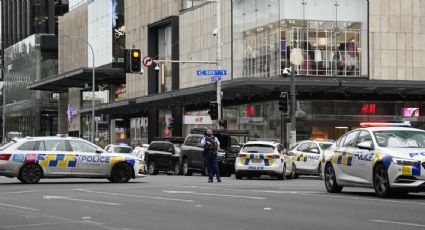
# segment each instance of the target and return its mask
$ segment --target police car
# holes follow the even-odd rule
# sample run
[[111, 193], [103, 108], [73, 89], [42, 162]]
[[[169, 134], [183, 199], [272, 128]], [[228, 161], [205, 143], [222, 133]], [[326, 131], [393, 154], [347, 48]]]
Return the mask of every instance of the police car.
[[325, 151], [325, 156], [323, 160], [324, 166], [324, 177], [326, 190], [331, 193], [340, 193], [344, 186], [350, 186], [373, 187], [377, 195], [381, 197], [385, 197], [395, 193], [407, 194], [409, 192], [416, 192], [425, 191], [425, 131], [418, 129], [406, 127], [368, 127], [357, 129], [347, 133], [340, 138], [335, 144]]
[[293, 164], [291, 158], [286, 154], [279, 153], [278, 150], [279, 143], [272, 142], [268, 141], [250, 141], [244, 144], [236, 158], [235, 167], [236, 179], [241, 179], [245, 176], [251, 178], [255, 176], [268, 175], [275, 176], [281, 180], [285, 179], [285, 175], [288, 178], [292, 178], [293, 174], [292, 166]]
[[317, 175], [321, 177], [322, 167], [321, 161], [323, 154], [324, 150], [330, 147], [333, 143], [332, 141], [312, 140], [305, 140], [307, 141], [302, 141], [297, 144], [289, 153], [294, 163], [294, 172], [295, 170], [294, 177], [296, 178], [300, 175]]
[[144, 177], [144, 162], [139, 158], [129, 155], [108, 153], [97, 146], [85, 140], [79, 138], [65, 137], [27, 137], [22, 139], [12, 141], [0, 149], [0, 175], [13, 178], [16, 177], [23, 183], [29, 184], [36, 183], [42, 178], [68, 178], [72, 177], [85, 178], [106, 178], [112, 182], [123, 183], [128, 182], [131, 178]]

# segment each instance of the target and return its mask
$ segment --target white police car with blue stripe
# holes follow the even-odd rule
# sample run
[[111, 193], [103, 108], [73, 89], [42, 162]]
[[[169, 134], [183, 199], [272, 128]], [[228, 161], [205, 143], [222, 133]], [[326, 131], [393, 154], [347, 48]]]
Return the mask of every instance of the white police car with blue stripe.
[[125, 155], [117, 153], [109, 153], [103, 150], [99, 147], [83, 139], [70, 137], [27, 137], [25, 138], [11, 141], [6, 145], [0, 148], [0, 175], [8, 177], [16, 177], [23, 183], [37, 183], [42, 178], [70, 178], [74, 177], [83, 178], [106, 178], [112, 182], [122, 183], [123, 182], [128, 182], [131, 178], [144, 177], [144, 160], [130, 155]]

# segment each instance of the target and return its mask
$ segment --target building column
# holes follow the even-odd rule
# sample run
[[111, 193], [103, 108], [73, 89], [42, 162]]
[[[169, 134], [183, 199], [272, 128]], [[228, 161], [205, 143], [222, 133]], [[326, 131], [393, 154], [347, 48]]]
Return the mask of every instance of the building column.
[[116, 144], [116, 132], [115, 134], [116, 123], [115, 119], [110, 119], [110, 144]]
[[174, 119], [174, 123], [172, 133], [173, 136], [182, 136], [183, 134], [183, 121], [184, 107], [182, 106], [176, 106], [172, 108], [172, 116]]
[[59, 97], [58, 108], [58, 133], [63, 134], [67, 134], [68, 132], [68, 120], [67, 115], [68, 103], [68, 99], [69, 97], [67, 92], [65, 93], [60, 93]]
[[151, 141], [156, 140], [154, 139], [160, 135], [158, 135], [159, 133], [159, 110], [160, 109], [157, 108], [149, 110], [148, 121], [148, 142], [150, 143]]

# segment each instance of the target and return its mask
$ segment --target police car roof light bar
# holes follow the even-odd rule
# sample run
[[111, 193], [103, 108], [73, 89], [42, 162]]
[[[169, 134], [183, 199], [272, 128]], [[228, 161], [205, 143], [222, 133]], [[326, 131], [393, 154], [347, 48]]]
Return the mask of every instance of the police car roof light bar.
[[409, 121], [405, 121], [403, 122], [362, 122], [360, 123], [360, 127], [364, 128], [369, 127], [411, 127], [411, 123]]

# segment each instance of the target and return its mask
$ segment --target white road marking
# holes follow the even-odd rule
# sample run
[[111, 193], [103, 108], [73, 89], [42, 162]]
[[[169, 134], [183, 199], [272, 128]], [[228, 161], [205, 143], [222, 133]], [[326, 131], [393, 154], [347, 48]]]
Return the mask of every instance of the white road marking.
[[92, 193], [99, 194], [109, 195], [114, 196], [129, 197], [144, 198], [161, 200], [176, 201], [183, 202], [194, 203], [195, 201], [193, 200], [179, 199], [163, 197], [148, 196], [140, 195], [136, 195], [119, 193], [101, 192], [97, 191], [81, 189], [74, 189], [77, 191]]
[[30, 224], [12, 225], [1, 226], [0, 228], [4, 229], [17, 228], [21, 228], [25, 227], [27, 230], [30, 227], [48, 226], [55, 225], [70, 224], [79, 223], [78, 221], [69, 221], [65, 222], [56, 222], [42, 223]]
[[23, 206], [18, 206], [9, 204], [1, 203], [0, 202], [0, 206], [9, 207], [19, 209], [31, 211], [41, 211], [38, 209], [36, 209]]
[[265, 208], [263, 209], [267, 211], [272, 211], [272, 208], [267, 207]]
[[54, 196], [44, 195], [43, 198], [44, 199], [50, 200], [55, 199], [64, 200], [75, 201], [87, 203], [104, 204], [106, 205], [117, 206], [122, 204], [110, 202], [97, 201], [93, 200], [80, 199], [68, 197], [62, 196]]
[[391, 203], [404, 204], [409, 205], [413, 204], [418, 205], [425, 205], [425, 202], [419, 202], [401, 201], [397, 200], [381, 199], [370, 198], [358, 197], [342, 195], [329, 195], [325, 194], [309, 193], [299, 193], [299, 195], [315, 196], [328, 197], [333, 198], [352, 199], [357, 200], [374, 201]]
[[25, 190], [27, 191], [22, 191], [8, 192], [4, 192], [1, 194], [16, 194], [31, 193], [40, 192], [40, 190]]
[[263, 200], [268, 199], [263, 197], [248, 196], [230, 195], [225, 194], [207, 193], [201, 193], [190, 191], [167, 191], [165, 190], [161, 192], [176, 194], [189, 194], [200, 195], [211, 196], [228, 197], [239, 198], [250, 199], [259, 200]]
[[404, 222], [399, 222], [383, 220], [375, 219], [371, 219], [368, 221], [374, 222], [383, 223], [399, 225], [408, 226], [421, 227], [425, 228], [425, 225], [424, 224], [420, 224]]

